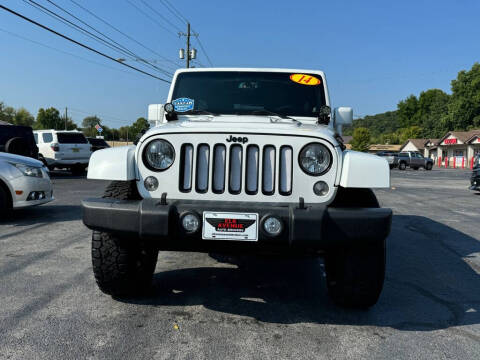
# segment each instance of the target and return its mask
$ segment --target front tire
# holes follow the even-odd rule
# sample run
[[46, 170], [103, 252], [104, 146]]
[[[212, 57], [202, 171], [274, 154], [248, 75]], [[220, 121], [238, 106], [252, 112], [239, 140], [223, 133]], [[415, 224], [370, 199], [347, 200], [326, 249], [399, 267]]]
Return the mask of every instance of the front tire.
[[[131, 296], [140, 294], [146, 291], [150, 286], [157, 261], [158, 255], [158, 249], [151, 243], [146, 241], [144, 242], [134, 236], [127, 237], [107, 232], [93, 231], [92, 238], [92, 258], [93, 270], [97, 284], [104, 293], [114, 296]], [[107, 187], [104, 193], [104, 198], [111, 198], [121, 200], [136, 200], [141, 199], [134, 181], [113, 181]]]
[[432, 163], [427, 163], [425, 169], [428, 170], [432, 170]]
[[360, 246], [353, 246], [336, 250], [327, 255], [325, 261], [325, 267], [327, 278], [327, 287], [331, 298], [338, 305], [346, 307], [363, 308], [367, 308], [373, 306], [377, 302], [382, 290], [385, 276], [386, 261], [386, 243], [384, 239], [380, 241], [375, 241], [369, 244]]
[[405, 170], [406, 168], [406, 164], [405, 162], [401, 162], [399, 165], [399, 170]]
[[[365, 308], [372, 306], [377, 302], [383, 287], [386, 264], [386, 239], [369, 241], [365, 239], [361, 245], [350, 245], [334, 248], [326, 252], [325, 261], [325, 269], [327, 281], [327, 289], [332, 300], [338, 305], [346, 307]], [[335, 200], [330, 206], [341, 208], [380, 208], [379, 202], [371, 189], [339, 188]]]
[[114, 296], [131, 296], [143, 293], [149, 288], [157, 261], [158, 251], [151, 246], [144, 244], [139, 244], [138, 239], [132, 239], [122, 238], [111, 233], [94, 231], [92, 235], [92, 261], [94, 274], [97, 284], [102, 292]]

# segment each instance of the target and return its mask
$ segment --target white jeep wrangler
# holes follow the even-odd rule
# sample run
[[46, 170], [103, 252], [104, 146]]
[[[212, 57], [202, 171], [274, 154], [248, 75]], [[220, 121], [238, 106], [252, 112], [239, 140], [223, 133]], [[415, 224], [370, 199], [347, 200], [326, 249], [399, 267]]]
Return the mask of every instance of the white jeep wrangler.
[[342, 125], [352, 122], [352, 108], [337, 108], [331, 111], [325, 74], [321, 71], [281, 69], [202, 68], [178, 70], [174, 76], [160, 124], [144, 134], [136, 146], [119, 147], [97, 151], [91, 157], [88, 170], [88, 179], [112, 180], [102, 199], [83, 200], [83, 222], [93, 231], [92, 246], [93, 268], [98, 285], [103, 292], [116, 296], [131, 295], [147, 288], [151, 282], [159, 250], [219, 252], [272, 252], [317, 254], [324, 256], [328, 290], [336, 304], [366, 308], [376, 303], [383, 286], [385, 267], [385, 240], [390, 231], [392, 210], [381, 208], [371, 188], [386, 188], [390, 186], [389, 167], [386, 160], [378, 156], [346, 150], [339, 135]]

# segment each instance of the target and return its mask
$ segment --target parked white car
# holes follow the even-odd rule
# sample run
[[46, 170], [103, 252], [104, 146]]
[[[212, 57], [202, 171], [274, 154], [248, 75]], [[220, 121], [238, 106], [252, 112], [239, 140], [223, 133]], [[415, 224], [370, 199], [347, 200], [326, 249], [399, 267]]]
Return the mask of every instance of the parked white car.
[[117, 296], [136, 294], [150, 284], [157, 260], [158, 250], [188, 251], [305, 253], [324, 256], [327, 287], [332, 298], [338, 305], [368, 307], [376, 303], [382, 290], [385, 273], [385, 242], [390, 230], [392, 210], [380, 207], [372, 188], [390, 188], [390, 170], [386, 159], [374, 155], [346, 150], [341, 138], [341, 126], [352, 122], [353, 110], [347, 107], [332, 108], [324, 73], [318, 70], [276, 69], [203, 68], [177, 70], [172, 81], [164, 113], [158, 120], [160, 124], [143, 135], [136, 146], [118, 147], [96, 151], [92, 156], [88, 171], [88, 179], [112, 180], [102, 198], [83, 200], [83, 222], [93, 230], [92, 245], [93, 269], [97, 283], [103, 292]]
[[69, 131], [51, 130], [40, 130], [34, 131], [35, 140], [39, 149], [39, 158], [51, 171], [55, 168], [66, 168], [76, 174], [83, 174], [88, 165], [90, 157], [92, 153], [91, 149], [91, 145], [80, 131], [75, 130]]
[[47, 168], [40, 161], [27, 157], [8, 153], [0, 152], [0, 213], [4, 212], [10, 209], [20, 208], [43, 204], [53, 200], [53, 189]]

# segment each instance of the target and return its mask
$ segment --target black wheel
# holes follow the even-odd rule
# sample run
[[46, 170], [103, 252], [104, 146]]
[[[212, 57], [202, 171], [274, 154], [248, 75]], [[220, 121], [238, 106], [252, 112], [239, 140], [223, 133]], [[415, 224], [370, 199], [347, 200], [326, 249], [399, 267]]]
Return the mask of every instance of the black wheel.
[[325, 261], [325, 267], [327, 278], [327, 286], [329, 294], [333, 301], [338, 305], [347, 307], [362, 308], [367, 308], [374, 305], [378, 300], [383, 287], [386, 263], [385, 265], [386, 253], [385, 240], [381, 240], [359, 246], [354, 246], [338, 249], [327, 254]]
[[[142, 241], [138, 238], [130, 236], [126, 237], [119, 234], [114, 234], [106, 232], [93, 231], [92, 238], [92, 259], [93, 269], [96, 281], [99, 287], [103, 292], [113, 296], [131, 296], [140, 294], [149, 288], [157, 261], [158, 251], [152, 243]], [[113, 181], [106, 189], [103, 197], [125, 200], [135, 200], [140, 198], [134, 182]]]
[[72, 175], [79, 176], [81, 176], [85, 174], [86, 166], [84, 165], [76, 165], [72, 167], [71, 166], [71, 171]]
[[428, 170], [432, 170], [432, 163], [427, 163], [425, 169]]
[[[362, 241], [362, 245], [346, 246], [332, 249], [326, 252], [325, 261], [325, 268], [327, 280], [327, 288], [330, 296], [337, 305], [348, 307], [363, 308], [368, 308], [376, 303], [382, 290], [385, 275], [386, 243], [384, 238], [383, 240]], [[336, 207], [365, 208], [379, 208], [379, 202], [371, 189], [339, 188], [336, 198], [330, 206]]]
[[24, 156], [29, 156], [31, 155], [30, 150], [30, 148], [27, 143], [26, 140], [20, 137], [16, 137], [8, 140], [5, 144], [5, 152]]
[[390, 170], [394, 168], [394, 165], [393, 164], [389, 164], [389, 166]]
[[0, 180], [0, 215], [2, 215], [6, 214], [8, 210], [11, 206], [11, 200], [9, 195], [5, 189], [3, 184], [2, 184]]
[[399, 166], [399, 170], [405, 170], [406, 168], [406, 163], [404, 162], [400, 162], [398, 168]]

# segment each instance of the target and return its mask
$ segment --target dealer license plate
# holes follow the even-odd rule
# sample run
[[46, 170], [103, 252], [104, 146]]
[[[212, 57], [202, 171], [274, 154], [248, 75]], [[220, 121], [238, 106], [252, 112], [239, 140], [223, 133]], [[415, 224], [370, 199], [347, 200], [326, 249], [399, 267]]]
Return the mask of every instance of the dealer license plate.
[[77, 151], [78, 153], [80, 149], [78, 148], [72, 148], [72, 151], [76, 153]]
[[228, 240], [251, 241], [258, 241], [258, 213], [243, 213], [221, 212], [213, 212], [205, 211], [203, 214], [203, 229], [202, 238], [206, 240]]

